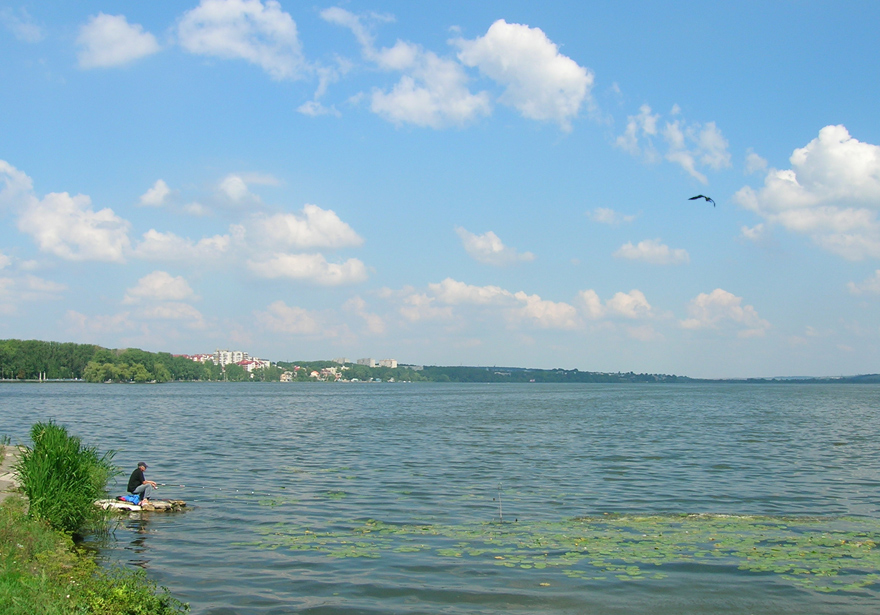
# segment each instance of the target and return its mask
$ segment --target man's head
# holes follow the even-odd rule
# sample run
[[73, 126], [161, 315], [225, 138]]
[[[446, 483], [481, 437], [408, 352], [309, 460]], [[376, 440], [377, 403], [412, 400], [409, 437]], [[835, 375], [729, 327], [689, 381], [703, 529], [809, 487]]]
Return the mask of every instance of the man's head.
[[139, 463], [138, 464], [138, 468], [142, 469], [140, 470], [144, 470], [148, 467], [146, 463], [142, 462], [141, 462]]

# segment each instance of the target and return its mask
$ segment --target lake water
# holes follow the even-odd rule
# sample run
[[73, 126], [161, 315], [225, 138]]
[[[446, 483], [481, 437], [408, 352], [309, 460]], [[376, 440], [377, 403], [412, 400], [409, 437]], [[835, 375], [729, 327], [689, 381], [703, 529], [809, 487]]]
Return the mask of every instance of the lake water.
[[366, 613], [877, 613], [880, 601], [880, 387], [853, 385], [690, 385], [242, 384], [94, 385], [90, 384], [0, 384], [0, 433], [25, 444], [31, 423], [52, 418], [100, 449], [116, 449], [121, 470], [114, 494], [123, 493], [128, 474], [141, 459], [149, 464], [148, 477], [163, 484], [159, 497], [186, 499], [191, 507], [181, 514], [146, 514], [125, 519], [104, 551], [108, 559], [141, 567], [199, 614]]

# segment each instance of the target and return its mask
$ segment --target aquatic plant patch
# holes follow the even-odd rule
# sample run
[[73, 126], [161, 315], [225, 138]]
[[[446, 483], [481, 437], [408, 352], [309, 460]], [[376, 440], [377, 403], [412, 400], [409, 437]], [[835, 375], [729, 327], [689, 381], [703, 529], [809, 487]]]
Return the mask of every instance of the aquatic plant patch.
[[681, 564], [731, 567], [754, 574], [771, 574], [804, 589], [819, 592], [859, 591], [880, 582], [880, 520], [861, 518], [800, 518], [711, 515], [671, 515], [655, 516], [605, 515], [554, 522], [476, 523], [460, 525], [424, 524], [393, 524], [371, 519], [339, 522], [324, 526], [296, 526], [280, 524], [260, 530], [261, 540], [249, 544], [270, 549], [282, 548], [332, 557], [380, 557], [384, 554], [431, 556], [442, 558], [467, 558], [470, 562], [544, 574], [555, 571], [582, 581], [615, 580], [641, 582], [660, 582]]

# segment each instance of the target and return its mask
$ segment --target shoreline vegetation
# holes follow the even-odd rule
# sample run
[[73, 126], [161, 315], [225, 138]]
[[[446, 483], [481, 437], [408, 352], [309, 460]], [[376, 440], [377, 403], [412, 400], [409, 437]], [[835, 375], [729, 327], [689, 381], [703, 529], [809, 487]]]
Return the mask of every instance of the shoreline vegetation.
[[[94, 553], [81, 547], [80, 542], [85, 535], [107, 535], [110, 528], [110, 517], [93, 505], [94, 500], [106, 497], [108, 480], [117, 472], [112, 466], [113, 450], [100, 455], [96, 448], [83, 445], [79, 437], [68, 435], [66, 428], [51, 422], [35, 424], [30, 431], [34, 448], [22, 447], [14, 470], [20, 482], [20, 493], [13, 493], [0, 504], [0, 604], [5, 615], [29, 615], [35, 613], [46, 615], [88, 614], [103, 615], [169, 615], [189, 612], [189, 606], [170, 595], [166, 588], [159, 588], [142, 570], [134, 571], [120, 566], [102, 567], [95, 560]], [[0, 444], [0, 454], [10, 444], [7, 436]]]
[[402, 365], [396, 368], [372, 367], [350, 363], [342, 365], [334, 361], [278, 361], [269, 367], [247, 371], [238, 365], [229, 364], [224, 367], [210, 362], [200, 363], [183, 356], [175, 356], [165, 352], [154, 353], [138, 349], [108, 349], [92, 344], [84, 344], [9, 339], [0, 341], [0, 381], [80, 381], [97, 383], [232, 382], [280, 382], [285, 374], [291, 374], [290, 382], [437, 382], [482, 383], [743, 383], [880, 384], [880, 373], [833, 377], [784, 377], [728, 379], [705, 379], [674, 375], [625, 372], [596, 372], [573, 369], [544, 369], [488, 366], [424, 366]]

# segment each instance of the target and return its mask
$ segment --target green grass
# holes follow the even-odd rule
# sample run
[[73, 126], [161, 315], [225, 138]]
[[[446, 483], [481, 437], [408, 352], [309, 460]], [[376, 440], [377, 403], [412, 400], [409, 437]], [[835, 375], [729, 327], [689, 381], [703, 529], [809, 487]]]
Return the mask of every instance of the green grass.
[[101, 526], [103, 513], [93, 505], [95, 500], [107, 497], [107, 483], [117, 472], [111, 464], [115, 451], [109, 451], [100, 456], [95, 447], [84, 445], [79, 437], [68, 434], [66, 428], [51, 422], [34, 424], [31, 430], [32, 448], [24, 448], [15, 469], [30, 504], [30, 515], [45, 521], [54, 528], [64, 532], [75, 533], [89, 527]]
[[25, 501], [19, 497], [10, 497], [0, 507], [0, 609], [4, 615], [155, 615], [170, 615], [188, 612], [189, 607], [172, 597], [165, 588], [159, 588], [141, 571], [134, 572], [123, 568], [101, 569], [91, 556], [76, 549], [69, 535], [52, 529], [46, 521], [30, 517], [25, 513]]

